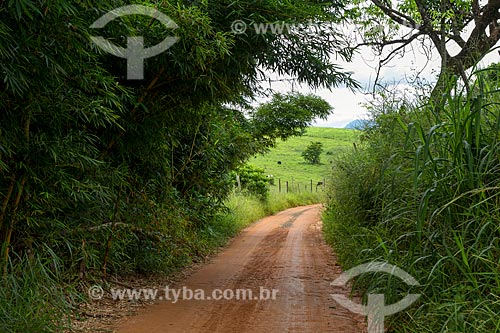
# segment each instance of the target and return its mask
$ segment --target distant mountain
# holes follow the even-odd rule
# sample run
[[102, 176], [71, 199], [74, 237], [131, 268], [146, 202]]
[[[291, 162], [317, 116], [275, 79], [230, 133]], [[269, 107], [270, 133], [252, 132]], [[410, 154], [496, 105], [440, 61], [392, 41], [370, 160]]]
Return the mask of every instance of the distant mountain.
[[360, 130], [370, 125], [371, 121], [367, 120], [356, 119], [347, 124], [344, 128], [347, 129], [355, 129]]

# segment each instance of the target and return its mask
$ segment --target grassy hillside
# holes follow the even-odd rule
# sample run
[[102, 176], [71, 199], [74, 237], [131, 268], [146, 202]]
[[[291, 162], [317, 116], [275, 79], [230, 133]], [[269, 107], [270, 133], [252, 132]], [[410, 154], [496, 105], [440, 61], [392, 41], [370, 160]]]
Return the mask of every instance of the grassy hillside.
[[[264, 155], [259, 155], [250, 161], [251, 164], [264, 168], [267, 174], [272, 174], [275, 179], [275, 185], [271, 191], [278, 191], [278, 179], [281, 179], [283, 189], [287, 180], [290, 187], [296, 189], [299, 184], [302, 191], [307, 183], [308, 187], [312, 178], [314, 187], [318, 182], [328, 178], [330, 174], [332, 159], [338, 154], [348, 149], [352, 149], [354, 143], [357, 139], [358, 131], [345, 129], [310, 127], [302, 137], [296, 137], [283, 141], [278, 141], [277, 146], [268, 153]], [[323, 152], [321, 155], [321, 164], [317, 165], [313, 165], [306, 163], [301, 154], [312, 141], [320, 141], [323, 145]], [[282, 164], [277, 164], [279, 160]]]

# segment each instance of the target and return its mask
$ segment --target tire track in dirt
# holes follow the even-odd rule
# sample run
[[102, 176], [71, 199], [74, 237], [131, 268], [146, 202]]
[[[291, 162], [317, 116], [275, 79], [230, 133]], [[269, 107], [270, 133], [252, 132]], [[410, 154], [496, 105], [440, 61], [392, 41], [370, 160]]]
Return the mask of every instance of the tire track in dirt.
[[[175, 304], [164, 301], [147, 308], [136, 316], [130, 317], [123, 321], [116, 331], [121, 333], [164, 332], [225, 332], [229, 333], [244, 332], [348, 332], [367, 332], [363, 317], [353, 314], [335, 303], [330, 296], [333, 290], [330, 284], [341, 272], [330, 247], [322, 239], [320, 213], [321, 205], [294, 208], [263, 219], [247, 228], [223, 251], [180, 284], [177, 288], [203, 289], [206, 295], [210, 295], [214, 289], [251, 289], [254, 296], [260, 294], [260, 287], [279, 290], [276, 300], [227, 300], [213, 301], [181, 300]], [[348, 293], [347, 289], [342, 291]]]

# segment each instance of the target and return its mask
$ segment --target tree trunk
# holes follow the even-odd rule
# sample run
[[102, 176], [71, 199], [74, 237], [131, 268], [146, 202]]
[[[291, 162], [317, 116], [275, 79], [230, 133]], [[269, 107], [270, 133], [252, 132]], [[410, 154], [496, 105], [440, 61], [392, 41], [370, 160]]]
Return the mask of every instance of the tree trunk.
[[10, 217], [10, 221], [2, 246], [2, 252], [4, 268], [4, 276], [6, 276], [7, 272], [8, 263], [11, 240], [12, 234], [14, 230], [16, 215], [21, 199], [27, 179], [26, 173], [24, 174], [21, 179], [19, 186], [19, 188], [13, 203], [12, 215]]
[[443, 108], [447, 100], [450, 96], [451, 91], [458, 80], [458, 73], [453, 73], [452, 69], [448, 68], [443, 68], [440, 73], [437, 81], [432, 91], [430, 96], [429, 103], [435, 110], [439, 110]]

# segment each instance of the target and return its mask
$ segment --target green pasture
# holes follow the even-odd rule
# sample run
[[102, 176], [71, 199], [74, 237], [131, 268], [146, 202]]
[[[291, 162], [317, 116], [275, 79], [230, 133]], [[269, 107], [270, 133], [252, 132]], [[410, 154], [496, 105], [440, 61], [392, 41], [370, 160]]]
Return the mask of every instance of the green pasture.
[[[275, 184], [271, 190], [278, 191], [278, 180], [281, 179], [282, 187], [282, 191], [284, 190], [288, 181], [290, 191], [296, 192], [299, 186], [301, 191], [307, 188], [310, 192], [310, 182], [313, 181], [313, 190], [315, 191], [317, 183], [325, 179], [328, 183], [328, 179], [331, 174], [331, 166], [335, 157], [340, 153], [353, 148], [353, 144], [357, 141], [359, 131], [347, 129], [329, 128], [310, 127], [304, 135], [300, 137], [294, 137], [284, 141], [278, 140], [275, 148], [272, 148], [267, 154], [255, 156], [249, 163], [265, 169], [266, 173], [273, 176], [275, 180]], [[306, 162], [301, 155], [301, 154], [311, 142], [320, 141], [323, 145], [323, 151], [321, 155], [321, 163], [318, 165], [313, 165]], [[282, 164], [277, 164], [279, 160]]]

